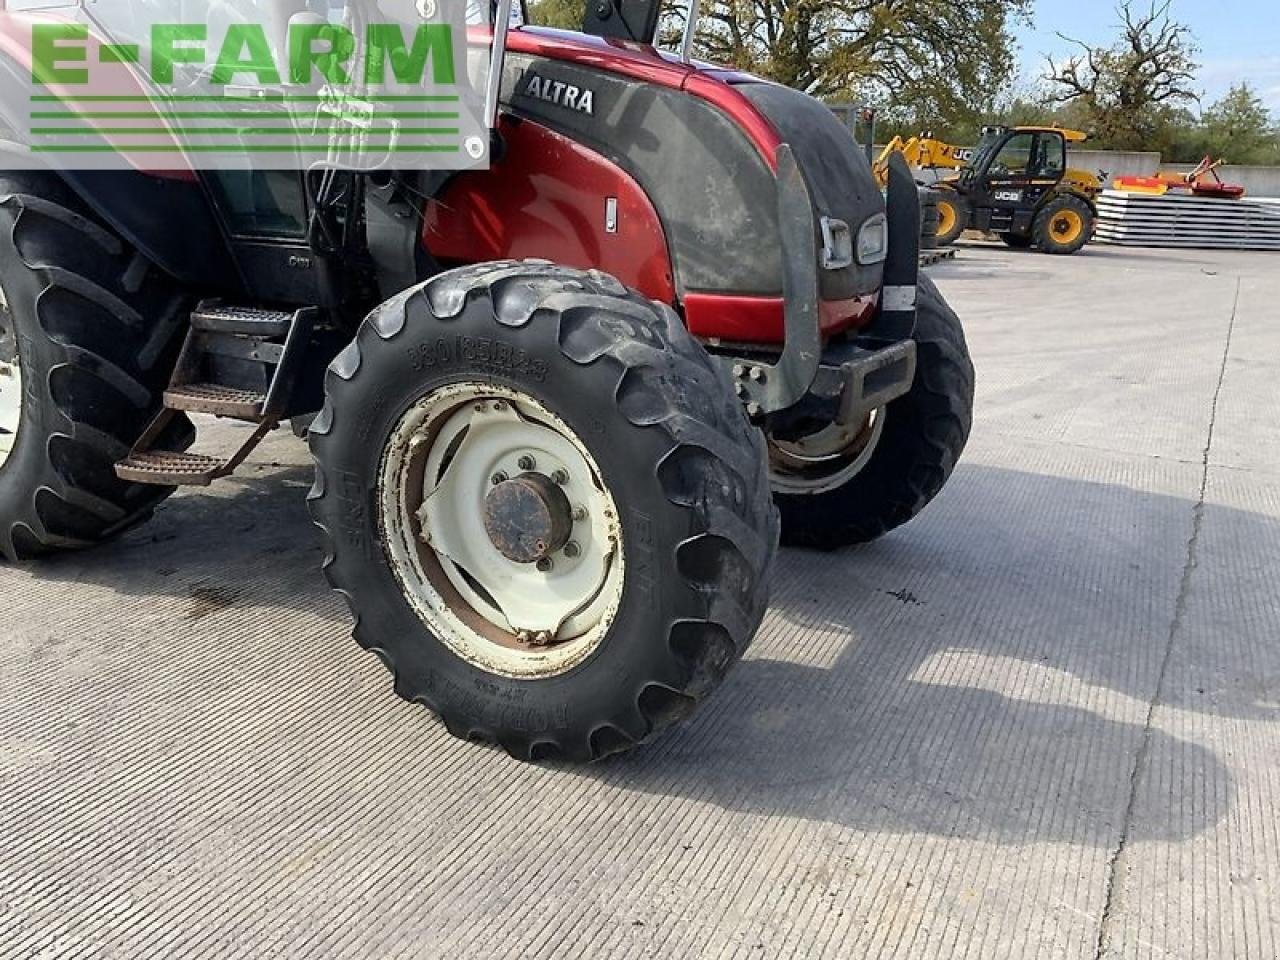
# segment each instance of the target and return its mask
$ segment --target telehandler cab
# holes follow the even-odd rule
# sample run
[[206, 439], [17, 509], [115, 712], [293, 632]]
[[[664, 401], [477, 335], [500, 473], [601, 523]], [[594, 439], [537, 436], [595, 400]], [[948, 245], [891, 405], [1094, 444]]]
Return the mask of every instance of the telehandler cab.
[[[691, 15], [680, 54], [654, 49], [658, 0], [620, 0], [592, 6], [582, 34], [509, 25], [510, 0], [499, 3], [492, 28], [470, 34], [490, 52], [491, 164], [483, 170], [248, 169], [102, 170], [42, 167], [22, 143], [8, 143], [0, 197], [0, 551], [12, 562], [96, 544], [140, 524], [176, 487], [206, 485], [233, 472], [266, 433], [288, 420], [308, 434], [317, 471], [309, 505], [326, 544], [325, 573], [353, 609], [356, 639], [390, 666], [398, 694], [434, 709], [456, 736], [496, 741], [517, 758], [593, 759], [634, 746], [693, 711], [744, 652], [762, 620], [778, 540], [826, 549], [872, 540], [915, 516], [946, 483], [969, 436], [974, 378], [960, 322], [918, 267], [918, 189], [901, 158], [890, 163], [887, 203], [854, 140], [824, 105], [788, 88], [688, 59], [697, 17]], [[0, 83], [29, 78], [31, 29], [47, 13], [0, 12]], [[251, 424], [240, 450], [195, 453], [192, 413]], [[284, 23], [315, 14], [288, 0], [266, 6]]]

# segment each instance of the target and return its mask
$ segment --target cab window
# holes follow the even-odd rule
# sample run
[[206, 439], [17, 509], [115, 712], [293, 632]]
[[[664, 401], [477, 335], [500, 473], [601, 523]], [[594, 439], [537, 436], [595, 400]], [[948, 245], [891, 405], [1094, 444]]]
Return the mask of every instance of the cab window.
[[1065, 145], [1062, 137], [1052, 134], [1041, 133], [1037, 136], [1036, 163], [1031, 171], [1032, 175], [1056, 177], [1064, 172], [1066, 168]]
[[1035, 134], [1028, 132], [1013, 134], [1001, 148], [990, 167], [990, 174], [997, 176], [1015, 176], [1027, 174], [1031, 163]]

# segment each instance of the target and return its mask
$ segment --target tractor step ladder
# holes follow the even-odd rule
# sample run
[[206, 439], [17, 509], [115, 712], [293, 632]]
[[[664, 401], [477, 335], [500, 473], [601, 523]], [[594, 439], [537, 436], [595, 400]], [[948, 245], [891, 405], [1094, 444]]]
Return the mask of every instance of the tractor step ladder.
[[[190, 317], [191, 324], [170, 384], [163, 394], [164, 407], [114, 471], [123, 481], [166, 486], [205, 486], [233, 472], [271, 430], [290, 414], [290, 400], [318, 313], [314, 306], [291, 312], [229, 305], [217, 300], [201, 302]], [[164, 449], [158, 446], [176, 416], [183, 412], [207, 414], [257, 424], [257, 428], [231, 457], [223, 459], [202, 454]]]

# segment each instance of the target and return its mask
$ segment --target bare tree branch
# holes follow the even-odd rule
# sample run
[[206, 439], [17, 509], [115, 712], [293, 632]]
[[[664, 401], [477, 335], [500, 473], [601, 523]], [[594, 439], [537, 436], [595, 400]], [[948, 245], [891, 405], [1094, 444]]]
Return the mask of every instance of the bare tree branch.
[[1046, 69], [1042, 76], [1052, 87], [1047, 99], [1060, 104], [1078, 104], [1097, 130], [1114, 139], [1139, 142], [1165, 110], [1198, 100], [1193, 84], [1198, 65], [1193, 61], [1197, 51], [1190, 29], [1170, 17], [1170, 0], [1151, 1], [1144, 10], [1136, 8], [1136, 0], [1123, 0], [1117, 8], [1120, 36], [1111, 46], [1093, 46], [1061, 33], [1059, 37], [1083, 51], [1057, 63], [1046, 57]]

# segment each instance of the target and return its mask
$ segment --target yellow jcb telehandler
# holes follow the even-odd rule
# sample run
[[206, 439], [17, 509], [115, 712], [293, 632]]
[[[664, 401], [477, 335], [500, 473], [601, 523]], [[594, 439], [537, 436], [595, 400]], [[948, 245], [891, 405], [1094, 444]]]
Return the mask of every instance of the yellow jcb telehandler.
[[996, 232], [1010, 247], [1027, 248], [1034, 246], [1047, 253], [1068, 254], [1076, 252], [1092, 237], [1097, 217], [1095, 202], [1103, 187], [1102, 179], [1092, 173], [1067, 167], [1067, 144], [1086, 140], [1083, 132], [1048, 126], [986, 127], [977, 148], [962, 148], [924, 135], [904, 140], [897, 136], [884, 148], [874, 166], [877, 179], [885, 183], [890, 157], [900, 152], [909, 165], [918, 169], [951, 169], [959, 171], [931, 185], [937, 190], [938, 223], [937, 246], [953, 243], [966, 228]]

